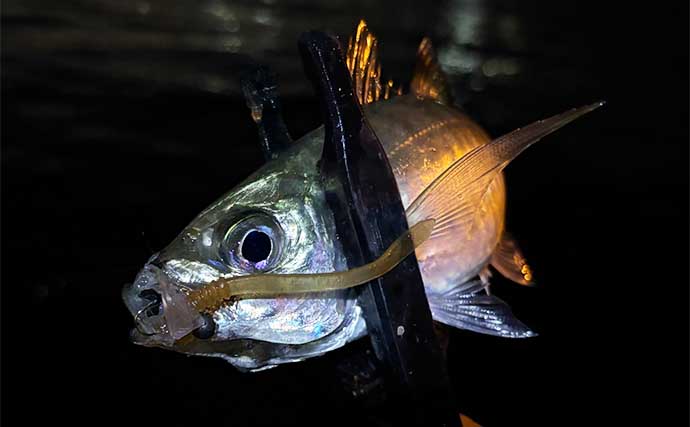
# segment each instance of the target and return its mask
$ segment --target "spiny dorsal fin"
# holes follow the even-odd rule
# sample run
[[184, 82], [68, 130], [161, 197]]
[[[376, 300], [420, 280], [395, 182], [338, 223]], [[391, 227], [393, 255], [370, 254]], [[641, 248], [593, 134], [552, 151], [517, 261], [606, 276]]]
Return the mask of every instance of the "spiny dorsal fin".
[[417, 52], [417, 60], [412, 80], [410, 86], [410, 91], [420, 98], [431, 99], [442, 104], [451, 105], [452, 98], [446, 76], [438, 63], [435, 51], [429, 38], [425, 37], [421, 42]]
[[354, 37], [349, 37], [348, 47], [346, 57], [346, 63], [352, 78], [353, 88], [361, 105], [374, 102], [383, 99], [387, 99], [396, 94], [401, 95], [402, 91], [401, 87], [394, 88], [393, 80], [389, 80], [384, 86], [381, 82], [381, 66], [378, 58], [377, 45], [377, 38], [369, 30], [365, 21], [361, 19]]

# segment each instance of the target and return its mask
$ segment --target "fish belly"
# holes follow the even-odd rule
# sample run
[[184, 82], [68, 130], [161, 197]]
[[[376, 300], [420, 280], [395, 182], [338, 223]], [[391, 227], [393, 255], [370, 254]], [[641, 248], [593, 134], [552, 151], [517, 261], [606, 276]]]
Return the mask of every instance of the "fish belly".
[[[395, 176], [403, 204], [406, 209], [428, 186], [452, 164], [473, 149], [490, 142], [490, 138], [484, 130], [460, 111], [434, 102], [421, 100], [410, 94], [364, 106], [365, 113], [372, 127], [383, 145]], [[427, 293], [441, 293], [472, 279], [486, 266], [502, 234], [505, 214], [505, 187], [502, 173], [491, 184], [478, 209], [477, 222], [468, 238], [465, 233], [437, 238], [419, 247], [416, 254]], [[456, 197], [449, 193], [448, 198]]]

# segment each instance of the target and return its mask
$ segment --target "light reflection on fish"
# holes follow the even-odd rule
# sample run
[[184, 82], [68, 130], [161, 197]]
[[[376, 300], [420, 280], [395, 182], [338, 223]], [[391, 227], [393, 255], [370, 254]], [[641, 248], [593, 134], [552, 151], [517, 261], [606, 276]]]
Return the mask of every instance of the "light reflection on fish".
[[[324, 130], [321, 126], [296, 142], [198, 215], [167, 248], [151, 258], [132, 284], [123, 289], [123, 299], [138, 323], [132, 337], [137, 344], [161, 347], [190, 354], [221, 357], [241, 369], [258, 370], [323, 354], [367, 334], [365, 322], [352, 288], [260, 298], [227, 298], [203, 316], [189, 308], [188, 295], [229, 278], [260, 274], [316, 274], [350, 270], [339, 244], [333, 217], [324, 196], [324, 185], [317, 165], [323, 148]], [[355, 89], [369, 123], [380, 140], [391, 164], [410, 226], [432, 218], [437, 221], [428, 240], [415, 250], [434, 320], [456, 327], [504, 337], [529, 337], [536, 334], [514, 317], [505, 303], [489, 293], [490, 265], [508, 278], [525, 286], [532, 283], [532, 274], [516, 244], [504, 230], [505, 190], [502, 169], [528, 145], [602, 104], [598, 103], [538, 122], [492, 142], [484, 130], [463, 113], [451, 106], [447, 86], [427, 38], [422, 42], [409, 94], [396, 96], [391, 84], [380, 84], [375, 40], [362, 22], [349, 46], [347, 60]], [[261, 112], [252, 111], [257, 120]]]

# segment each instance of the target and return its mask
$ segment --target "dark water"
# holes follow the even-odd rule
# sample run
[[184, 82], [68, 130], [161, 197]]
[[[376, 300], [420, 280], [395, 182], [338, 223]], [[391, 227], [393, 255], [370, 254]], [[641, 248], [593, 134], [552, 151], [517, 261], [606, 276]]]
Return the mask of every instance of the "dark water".
[[126, 340], [132, 320], [119, 300], [120, 287], [131, 279], [150, 254], [170, 241], [202, 208], [262, 164], [254, 127], [238, 91], [236, 74], [251, 59], [267, 63], [279, 73], [287, 124], [296, 137], [320, 124], [320, 115], [303, 74], [295, 45], [300, 31], [324, 28], [338, 34], [349, 34], [362, 16], [380, 37], [385, 75], [405, 80], [411, 72], [416, 45], [424, 34], [433, 37], [460, 102], [494, 136], [574, 106], [605, 98], [609, 104], [530, 149], [508, 168], [509, 206], [508, 228], [519, 238], [542, 287], [522, 290], [497, 277], [495, 290], [540, 337], [524, 341], [504, 340], [457, 331], [452, 334], [448, 358], [459, 410], [486, 426], [527, 425], [663, 425], [687, 414], [687, 351], [688, 85], [687, 6], [682, 4], [519, 1], [374, 2], [254, 1], [4, 1], [2, 4], [2, 371], [3, 416], [29, 426], [37, 423], [149, 425], [370, 425], [375, 414], [344, 392], [336, 379], [335, 354], [256, 374], [239, 374], [224, 362], [135, 347]]

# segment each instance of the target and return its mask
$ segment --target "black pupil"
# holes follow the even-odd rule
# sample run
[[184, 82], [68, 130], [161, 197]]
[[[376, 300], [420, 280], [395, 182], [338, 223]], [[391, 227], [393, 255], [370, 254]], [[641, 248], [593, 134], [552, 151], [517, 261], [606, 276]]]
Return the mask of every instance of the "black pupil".
[[251, 262], [255, 263], [266, 260], [270, 254], [271, 250], [271, 241], [268, 235], [260, 231], [252, 231], [245, 236], [241, 249], [242, 257]]

